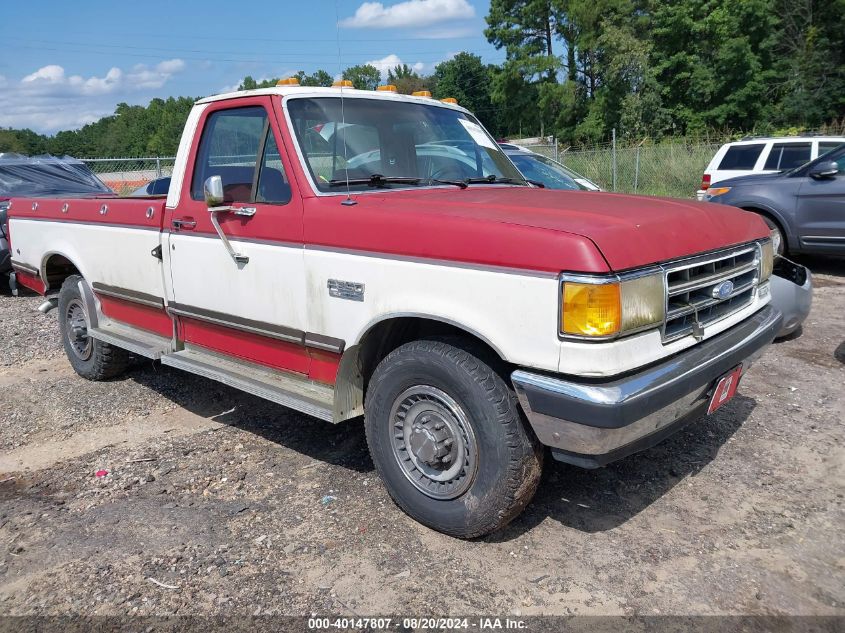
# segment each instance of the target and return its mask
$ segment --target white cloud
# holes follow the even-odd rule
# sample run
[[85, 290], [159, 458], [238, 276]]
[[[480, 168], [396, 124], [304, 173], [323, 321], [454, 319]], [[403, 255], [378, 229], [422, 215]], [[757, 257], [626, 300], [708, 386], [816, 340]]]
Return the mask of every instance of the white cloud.
[[81, 127], [113, 112], [116, 102], [130, 101], [144, 92], [160, 88], [171, 79], [173, 75], [185, 69], [185, 62], [179, 58], [161, 62], [153, 67], [140, 64], [127, 71], [112, 66], [103, 76], [84, 77], [79, 75], [68, 75], [62, 66], [53, 64], [45, 66], [15, 82], [0, 77], [0, 86], [5, 87], [0, 94], [0, 127], [27, 127], [42, 132], [54, 132], [60, 129]]
[[341, 26], [348, 28], [390, 28], [423, 27], [449, 21], [472, 18], [476, 14], [473, 6], [466, 0], [407, 0], [386, 7], [380, 2], [365, 2], [359, 6], [354, 15], [341, 21]]
[[174, 74], [182, 71], [185, 67], [185, 62], [181, 59], [175, 58], [177, 59], [166, 60], [159, 63], [155, 68], [156, 72], [167, 74]]
[[[401, 66], [403, 63], [400, 57], [395, 54], [391, 54], [381, 59], [367, 61], [366, 64], [373, 66], [379, 70], [383, 80], [387, 80], [388, 71], [393, 69], [397, 66]], [[409, 64], [410, 68], [419, 74], [423, 73], [425, 69], [425, 64], [418, 62], [413, 64]]]

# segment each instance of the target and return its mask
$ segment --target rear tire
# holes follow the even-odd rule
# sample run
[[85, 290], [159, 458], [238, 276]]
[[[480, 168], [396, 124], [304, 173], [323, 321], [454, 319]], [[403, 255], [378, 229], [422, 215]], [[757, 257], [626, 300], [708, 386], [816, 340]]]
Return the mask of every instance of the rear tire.
[[129, 363], [129, 355], [127, 351], [102, 342], [87, 335], [87, 330], [90, 325], [85, 308], [85, 303], [78, 286], [79, 282], [84, 281], [81, 276], [73, 275], [65, 279], [58, 296], [59, 327], [64, 348], [69, 361], [76, 373], [89, 380], [96, 381], [112, 378], [124, 372]]
[[503, 379], [474, 353], [442, 341], [422, 340], [408, 343], [391, 352], [376, 368], [367, 390], [365, 422], [367, 440], [374, 463], [390, 495], [400, 508], [417, 521], [438, 531], [460, 538], [480, 537], [502, 528], [520, 513], [534, 495], [541, 476], [543, 450], [533, 433], [523, 421], [515, 395]]

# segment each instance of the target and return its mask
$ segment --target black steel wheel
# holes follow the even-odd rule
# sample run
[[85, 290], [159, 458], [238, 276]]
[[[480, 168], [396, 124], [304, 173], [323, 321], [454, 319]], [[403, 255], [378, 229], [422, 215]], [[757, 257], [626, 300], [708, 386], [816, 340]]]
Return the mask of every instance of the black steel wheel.
[[117, 376], [125, 370], [129, 362], [129, 352], [92, 338], [89, 334], [90, 321], [79, 286], [80, 283], [86, 283], [81, 276], [72, 275], [65, 280], [59, 293], [58, 301], [59, 327], [65, 352], [76, 373], [89, 380], [103, 380]]
[[365, 420], [367, 440], [374, 463], [391, 497], [408, 514], [421, 523], [446, 534], [463, 538], [479, 537], [500, 529], [517, 516], [533, 496], [540, 479], [543, 451], [532, 431], [525, 423], [512, 388], [481, 358], [485, 355], [468, 341], [460, 340], [421, 340], [402, 345], [384, 358], [372, 376], [366, 393]]

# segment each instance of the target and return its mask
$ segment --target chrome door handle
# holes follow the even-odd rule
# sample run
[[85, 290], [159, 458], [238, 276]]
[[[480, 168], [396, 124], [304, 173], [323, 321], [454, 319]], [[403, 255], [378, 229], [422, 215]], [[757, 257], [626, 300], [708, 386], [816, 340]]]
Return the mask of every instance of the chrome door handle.
[[178, 229], [176, 230], [186, 229], [190, 230], [196, 228], [196, 221], [184, 219], [173, 219], [172, 224], [173, 228]]

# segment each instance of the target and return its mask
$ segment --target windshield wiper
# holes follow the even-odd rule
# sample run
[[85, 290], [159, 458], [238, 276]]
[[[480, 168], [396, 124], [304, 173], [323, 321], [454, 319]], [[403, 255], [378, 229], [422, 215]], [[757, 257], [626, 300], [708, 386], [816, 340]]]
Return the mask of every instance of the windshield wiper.
[[384, 176], [380, 174], [373, 174], [366, 178], [334, 179], [329, 182], [329, 186], [334, 187], [349, 185], [367, 185], [371, 187], [384, 187], [390, 184], [418, 184], [421, 179], [414, 177], [404, 177]]
[[440, 179], [430, 178], [425, 180], [428, 184], [432, 183], [452, 185], [456, 186], [462, 189], [466, 189], [468, 186], [467, 182], [456, 180], [446, 180]]
[[505, 184], [517, 183], [522, 184], [529, 182], [523, 179], [516, 179], [508, 177], [499, 177], [493, 174], [483, 177], [468, 178], [463, 181], [468, 184], [500, 183]]
[[430, 178], [426, 179], [415, 177], [384, 176], [380, 174], [373, 174], [368, 178], [350, 178], [348, 181], [344, 179], [337, 179], [329, 181], [329, 186], [334, 187], [349, 185], [367, 185], [371, 187], [385, 187], [390, 184], [402, 184], [415, 185], [435, 183], [453, 185], [465, 189], [468, 185], [464, 181], [444, 180]]

